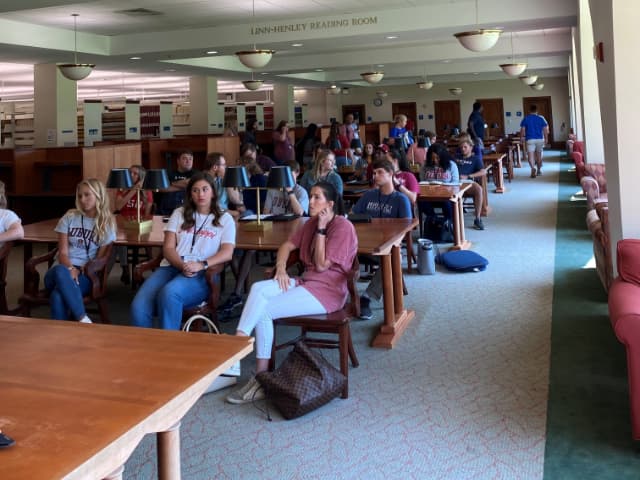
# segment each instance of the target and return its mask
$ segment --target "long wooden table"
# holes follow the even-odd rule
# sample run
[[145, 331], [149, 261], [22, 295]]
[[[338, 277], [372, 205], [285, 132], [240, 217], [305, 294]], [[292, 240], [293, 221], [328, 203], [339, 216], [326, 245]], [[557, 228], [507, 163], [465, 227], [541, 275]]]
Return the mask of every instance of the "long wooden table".
[[450, 201], [452, 205], [454, 237], [454, 243], [450, 250], [458, 250], [469, 249], [472, 243], [466, 240], [464, 223], [463, 196], [464, 192], [470, 187], [470, 183], [462, 183], [459, 185], [440, 185], [424, 184], [420, 183], [420, 194], [417, 200], [422, 200], [438, 202]]
[[[402, 334], [408, 324], [415, 315], [414, 310], [408, 310], [404, 307], [400, 245], [406, 233], [412, 230], [418, 223], [418, 219], [386, 219], [372, 219], [372, 223], [358, 223], [354, 224], [358, 240], [358, 253], [380, 256], [383, 286], [384, 322], [372, 343], [373, 347], [392, 348]], [[275, 222], [272, 228], [264, 231], [251, 231], [246, 228], [247, 222], [238, 222], [236, 248], [270, 251], [275, 251], [289, 236], [293, 231], [301, 226], [309, 218], [299, 218], [288, 222]]]
[[179, 431], [180, 421], [218, 375], [252, 351], [253, 338], [202, 334], [151, 329], [0, 316], [0, 335], [3, 355], [0, 364], [0, 429], [16, 441], [14, 446], [0, 451], [0, 478], [15, 480], [52, 479], [121, 479], [124, 464], [145, 434], [158, 433], [158, 479], [180, 479], [180, 452]]
[[491, 168], [493, 172], [493, 175], [496, 188], [494, 189], [495, 193], [504, 193], [505, 189], [504, 187], [503, 170], [503, 161], [506, 155], [505, 153], [490, 153], [483, 155], [483, 162], [486, 170], [487, 169]]

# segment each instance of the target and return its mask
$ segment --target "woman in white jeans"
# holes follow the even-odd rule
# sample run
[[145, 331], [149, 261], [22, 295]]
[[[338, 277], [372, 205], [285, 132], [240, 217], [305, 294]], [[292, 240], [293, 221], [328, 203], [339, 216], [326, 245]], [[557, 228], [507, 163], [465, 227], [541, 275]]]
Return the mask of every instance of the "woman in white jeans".
[[[255, 328], [256, 346], [256, 373], [267, 371], [271, 352], [274, 332], [273, 319], [291, 316], [321, 314], [336, 311], [343, 307], [348, 294], [347, 280], [357, 249], [357, 238], [354, 227], [344, 216], [344, 209], [341, 198], [333, 184], [320, 181], [311, 188], [309, 211], [311, 218], [278, 249], [274, 279], [256, 282], [252, 287], [238, 324], [236, 336], [248, 336]], [[228, 403], [241, 404], [265, 397], [254, 375], [244, 386], [230, 394], [227, 398]], [[301, 277], [292, 278], [287, 274], [286, 263], [290, 253], [298, 249], [305, 270]]]

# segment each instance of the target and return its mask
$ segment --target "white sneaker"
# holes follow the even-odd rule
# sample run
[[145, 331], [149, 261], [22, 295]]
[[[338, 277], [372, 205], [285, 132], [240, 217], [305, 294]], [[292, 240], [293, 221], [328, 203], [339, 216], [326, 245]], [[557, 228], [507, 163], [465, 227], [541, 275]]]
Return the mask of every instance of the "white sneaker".
[[85, 323], [89, 324], [93, 323], [91, 319], [86, 315], [78, 321], [81, 323]]
[[230, 376], [239, 377], [241, 374], [241, 365], [240, 361], [239, 361], [234, 364], [226, 371], [221, 375], [226, 376]]
[[243, 404], [258, 400], [265, 398], [265, 394], [264, 390], [254, 376], [242, 387], [236, 390], [226, 397], [226, 402], [234, 404]]

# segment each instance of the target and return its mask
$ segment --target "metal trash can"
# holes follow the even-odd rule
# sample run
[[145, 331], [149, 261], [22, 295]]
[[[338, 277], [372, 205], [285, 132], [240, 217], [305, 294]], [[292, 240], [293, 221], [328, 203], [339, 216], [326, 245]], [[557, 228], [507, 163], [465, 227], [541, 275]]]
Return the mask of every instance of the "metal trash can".
[[433, 243], [431, 240], [422, 238], [418, 240], [418, 245], [417, 264], [418, 272], [422, 275], [432, 275], [436, 273], [435, 262], [435, 257]]

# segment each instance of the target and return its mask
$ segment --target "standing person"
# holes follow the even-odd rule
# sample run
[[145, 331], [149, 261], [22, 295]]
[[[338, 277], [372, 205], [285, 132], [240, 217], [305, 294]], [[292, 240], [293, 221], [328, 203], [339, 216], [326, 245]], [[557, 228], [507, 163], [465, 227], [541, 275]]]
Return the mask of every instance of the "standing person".
[[334, 185], [340, 196], [343, 194], [343, 181], [339, 174], [335, 172], [334, 168], [335, 162], [335, 157], [333, 152], [329, 150], [319, 150], [317, 154], [316, 161], [313, 169], [306, 171], [300, 180], [300, 183], [310, 194], [312, 186], [321, 181], [325, 181]]
[[[391, 162], [385, 159], [376, 161], [373, 165], [374, 173], [374, 188], [365, 192], [352, 209], [354, 213], [366, 213], [375, 218], [412, 218], [412, 210], [408, 197], [394, 188], [394, 168]], [[361, 310], [360, 319], [372, 319], [372, 311], [370, 307], [370, 301], [372, 297], [378, 300], [382, 297], [382, 280], [381, 271], [379, 268], [374, 275], [367, 289], [360, 299]]]
[[[151, 191], [145, 191], [141, 188], [146, 175], [146, 171], [142, 165], [132, 165], [129, 170], [133, 185], [131, 189], [118, 191], [115, 200], [115, 209], [122, 217], [130, 219], [136, 219], [138, 214], [138, 192], [140, 192], [140, 216], [150, 216], [153, 202], [153, 196]], [[118, 259], [122, 270], [120, 280], [127, 286], [130, 282], [130, 277], [128, 265], [128, 247], [123, 245], [114, 247], [115, 251], [112, 262]]]
[[312, 168], [314, 156], [314, 147], [318, 141], [317, 136], [318, 126], [314, 123], [308, 124], [308, 126], [303, 137], [296, 144], [296, 160], [302, 167], [305, 170]]
[[183, 206], [175, 209], [164, 229], [163, 260], [158, 269], [142, 284], [131, 305], [132, 325], [151, 328], [154, 314], [158, 316], [160, 327], [164, 329], [179, 330], [181, 322], [183, 308], [197, 305], [204, 301], [209, 293], [209, 288], [205, 275], [207, 268], [230, 260], [235, 246], [235, 223], [230, 215], [221, 211], [215, 193], [214, 182], [210, 175], [199, 172], [190, 178], [187, 188], [188, 196]]
[[405, 114], [397, 114], [394, 120], [394, 125], [389, 132], [389, 139], [393, 139], [396, 148], [402, 148], [405, 152], [413, 143], [413, 138], [409, 134], [407, 128], [406, 129], [408, 120]]
[[22, 239], [24, 236], [24, 232], [20, 217], [16, 213], [11, 210], [7, 209], [7, 201], [4, 182], [0, 181], [0, 247], [6, 242]]
[[549, 130], [548, 123], [545, 118], [537, 113], [537, 107], [534, 103], [530, 108], [529, 114], [520, 122], [521, 129], [520, 134], [521, 138], [526, 138], [526, 147], [528, 159], [531, 170], [531, 179], [542, 174], [543, 150], [548, 141]]
[[279, 165], [283, 165], [287, 162], [295, 159], [295, 153], [288, 135], [289, 129], [286, 120], [281, 120], [272, 135], [273, 140], [274, 150], [273, 150], [275, 162]]
[[177, 170], [173, 171], [169, 174], [170, 187], [159, 193], [159, 198], [157, 202], [159, 215], [169, 215], [179, 206], [183, 203], [185, 196], [185, 189], [188, 182], [192, 175], [197, 171], [193, 169], [193, 156], [192, 152], [188, 150], [184, 150], [179, 153], [177, 159]]
[[483, 107], [480, 102], [476, 101], [473, 105], [473, 110], [468, 119], [468, 126], [467, 131], [475, 144], [479, 145], [481, 152], [483, 149], [484, 145], [485, 121], [482, 115]]
[[[309, 207], [309, 198], [306, 190], [299, 185], [295, 183], [294, 187], [283, 191], [272, 189], [268, 189], [263, 211], [264, 214], [292, 214], [300, 216], [304, 216], [308, 211]], [[244, 286], [253, 265], [255, 256], [255, 250], [244, 250], [241, 255], [234, 255], [231, 264], [232, 270], [236, 278], [236, 285], [234, 290], [227, 300], [219, 307], [219, 311], [225, 315], [230, 315], [235, 308], [243, 304], [243, 296]], [[299, 164], [294, 161], [289, 163], [294, 182], [296, 182], [300, 171]], [[240, 253], [237, 248], [235, 252]]]
[[484, 230], [484, 225], [481, 216], [483, 201], [483, 193], [482, 186], [475, 181], [486, 175], [483, 162], [478, 156], [473, 154], [473, 143], [470, 138], [463, 138], [459, 145], [461, 155], [456, 160], [460, 177], [462, 179], [472, 180], [470, 188], [465, 191], [463, 197], [473, 197], [475, 214], [475, 217], [473, 225], [476, 230]]
[[[271, 353], [274, 332], [273, 319], [289, 316], [323, 314], [339, 310], [343, 307], [348, 294], [347, 281], [357, 250], [357, 237], [354, 227], [344, 216], [344, 209], [341, 197], [331, 183], [319, 182], [312, 187], [309, 206], [311, 219], [302, 225], [277, 251], [275, 278], [254, 283], [240, 318], [236, 335], [248, 337], [255, 328], [256, 374], [267, 370]], [[244, 404], [264, 397], [264, 392], [253, 376], [248, 383], [228, 396], [227, 403]], [[298, 249], [304, 270], [300, 278], [290, 278], [285, 267], [290, 253]]]
[[76, 209], [69, 210], [59, 221], [55, 229], [58, 234], [58, 247], [57, 264], [47, 271], [44, 278], [44, 284], [50, 295], [51, 315], [53, 319], [62, 320], [69, 319], [87, 323], [93, 323], [86, 313], [82, 297], [92, 289], [92, 282], [83, 269], [90, 260], [105, 257], [108, 247], [116, 239], [116, 225], [114, 217], [110, 210], [109, 201], [105, 186], [99, 180], [91, 178], [81, 181], [76, 187]]
[[353, 140], [357, 140], [359, 146], [362, 148], [362, 143], [360, 139], [359, 132], [359, 125], [355, 121], [354, 115], [352, 113], [348, 113], [344, 119], [344, 123], [345, 133], [348, 139], [350, 144]]
[[346, 134], [341, 132], [340, 125], [337, 121], [331, 124], [329, 135], [327, 139], [327, 147], [332, 150], [335, 156], [335, 163], [338, 168], [344, 166], [353, 164], [353, 153], [350, 148], [350, 144]]

